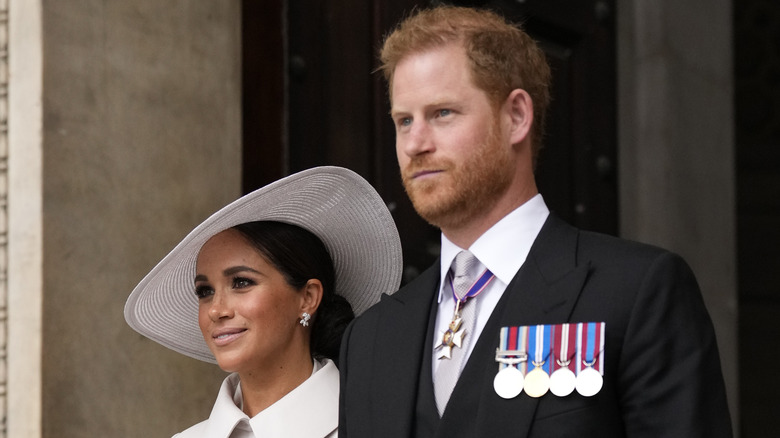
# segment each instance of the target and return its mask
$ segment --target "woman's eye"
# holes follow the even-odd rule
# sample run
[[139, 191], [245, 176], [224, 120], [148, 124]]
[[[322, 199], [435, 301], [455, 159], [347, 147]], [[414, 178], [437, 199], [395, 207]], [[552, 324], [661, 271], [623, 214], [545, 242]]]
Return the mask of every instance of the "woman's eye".
[[214, 294], [214, 292], [212, 288], [208, 286], [197, 286], [195, 289], [195, 295], [200, 299], [202, 299], [210, 296]]
[[238, 277], [233, 279], [233, 288], [240, 289], [246, 288], [254, 285], [255, 283], [251, 280], [246, 278], [240, 277]]

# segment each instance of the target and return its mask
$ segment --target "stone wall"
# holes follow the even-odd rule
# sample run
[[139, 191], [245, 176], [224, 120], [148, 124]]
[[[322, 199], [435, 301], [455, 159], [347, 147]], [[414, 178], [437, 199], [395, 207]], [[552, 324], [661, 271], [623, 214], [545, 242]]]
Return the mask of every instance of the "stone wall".
[[736, 217], [732, 48], [731, 0], [659, 1], [626, 0], [618, 2], [619, 147], [621, 234], [625, 237], [659, 245], [681, 254], [691, 266], [697, 277], [716, 330], [732, 417], [738, 431], [737, 293], [736, 250]]
[[[40, 352], [38, 381], [28, 375], [28, 386], [16, 387], [12, 399], [27, 389], [34, 390], [24, 399], [41, 417], [25, 417], [23, 408], [10, 417], [11, 436], [76, 437], [100, 436], [145, 438], [168, 436], [208, 416], [223, 374], [217, 367], [178, 355], [133, 332], [123, 320], [123, 304], [134, 286], [190, 229], [215, 210], [240, 195], [240, 3], [236, 1], [65, 1], [47, 2], [23, 0], [26, 8], [39, 7], [18, 26], [30, 26], [30, 20], [41, 20], [36, 45], [21, 35], [11, 43], [11, 52], [26, 46], [25, 56], [40, 57], [39, 136], [39, 157], [41, 282], [29, 278], [30, 291], [19, 281], [10, 293], [19, 307], [8, 310], [10, 315], [29, 302], [24, 295], [40, 296]], [[34, 353], [8, 357], [11, 367], [18, 370], [35, 361]], [[24, 339], [35, 342], [34, 325]]]

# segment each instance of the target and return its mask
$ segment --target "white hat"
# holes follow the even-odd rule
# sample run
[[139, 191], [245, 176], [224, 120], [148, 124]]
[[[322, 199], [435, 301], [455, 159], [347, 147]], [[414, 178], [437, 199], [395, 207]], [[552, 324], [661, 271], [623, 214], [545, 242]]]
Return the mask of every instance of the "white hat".
[[240, 198], [216, 212], [193, 230], [143, 278], [128, 297], [124, 311], [126, 321], [137, 332], [175, 351], [200, 360], [217, 363], [205, 342], [198, 324], [198, 302], [194, 288], [197, 255], [205, 242], [218, 233], [239, 224], [256, 221], [276, 221], [297, 225], [315, 234], [325, 245], [334, 263], [337, 294], [348, 299], [356, 316], [376, 302], [382, 293], [392, 293], [399, 287], [402, 271], [402, 256], [399, 236], [394, 222], [384, 202], [372, 186], [355, 172], [344, 168], [327, 166], [309, 169], [281, 179]]

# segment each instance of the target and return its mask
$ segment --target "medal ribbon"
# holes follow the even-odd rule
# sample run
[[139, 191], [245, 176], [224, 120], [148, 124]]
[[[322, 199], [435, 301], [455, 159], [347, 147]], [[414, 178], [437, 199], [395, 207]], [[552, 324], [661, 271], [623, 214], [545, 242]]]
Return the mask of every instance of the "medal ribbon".
[[549, 325], [537, 325], [528, 327], [529, 332], [528, 337], [529, 341], [528, 352], [534, 352], [534, 358], [528, 366], [528, 371], [530, 371], [537, 367], [538, 367], [549, 374], [551, 369], [550, 361], [547, 360], [549, 356], [550, 350], [551, 330]]
[[[514, 340], [513, 340], [510, 334], [510, 327], [502, 327], [500, 331], [500, 335], [499, 352], [497, 352], [497, 356], [503, 352], [512, 349], [516, 349], [516, 336]], [[499, 371], [502, 370], [509, 365], [505, 363], [499, 362]]]
[[553, 370], [564, 368], [570, 368], [570, 362], [577, 351], [576, 347], [577, 339], [577, 330], [569, 324], [557, 324], [552, 327], [553, 333], [553, 353], [555, 357], [552, 364]]
[[580, 323], [577, 325], [578, 351], [576, 368], [578, 372], [586, 367], [591, 367], [597, 370], [602, 376], [604, 373], [603, 363], [604, 355], [604, 349], [605, 323], [588, 322], [590, 323]]
[[469, 299], [475, 297], [485, 290], [491, 281], [495, 278], [494, 274], [487, 269], [485, 270], [469, 289], [467, 293], [460, 297], [455, 293], [455, 289], [452, 283], [452, 276], [447, 277], [450, 285], [456, 305], [456, 311], [461, 306]]
[[[524, 326], [520, 327], [502, 327], [500, 331], [500, 336], [499, 353], [510, 351], [517, 351], [520, 355], [512, 355], [504, 354], [505, 357], [517, 357], [529, 351], [527, 348], [529, 339], [529, 327]], [[525, 360], [515, 365], [511, 365], [506, 363], [499, 362], [499, 371], [509, 366], [514, 366], [520, 370], [525, 375], [527, 361]]]
[[443, 348], [442, 352], [438, 355], [438, 359], [447, 358], [451, 358], [451, 352], [453, 347], [460, 347], [460, 340], [454, 341], [453, 337], [458, 336], [462, 337], [468, 331], [462, 331], [454, 326], [461, 326], [458, 322], [461, 308], [469, 299], [475, 297], [485, 290], [495, 276], [486, 268], [481, 276], [477, 279], [463, 296], [459, 297], [456, 292], [453, 283], [452, 275], [448, 275], [447, 279], [450, 285], [455, 303], [452, 320], [444, 334], [441, 343], [435, 347], [436, 349]]

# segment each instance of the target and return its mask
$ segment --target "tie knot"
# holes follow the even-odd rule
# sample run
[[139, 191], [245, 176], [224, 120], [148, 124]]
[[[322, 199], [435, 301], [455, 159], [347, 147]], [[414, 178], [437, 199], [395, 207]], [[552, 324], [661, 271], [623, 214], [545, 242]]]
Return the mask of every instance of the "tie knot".
[[457, 254], [451, 266], [453, 291], [459, 299], [464, 297], [473, 283], [476, 276], [475, 269], [478, 264], [478, 260], [473, 254], [468, 251], [462, 251]]
[[473, 276], [474, 269], [478, 262], [477, 258], [473, 254], [466, 250], [464, 250], [457, 254], [452, 264], [453, 277], [457, 278], [465, 276]]

